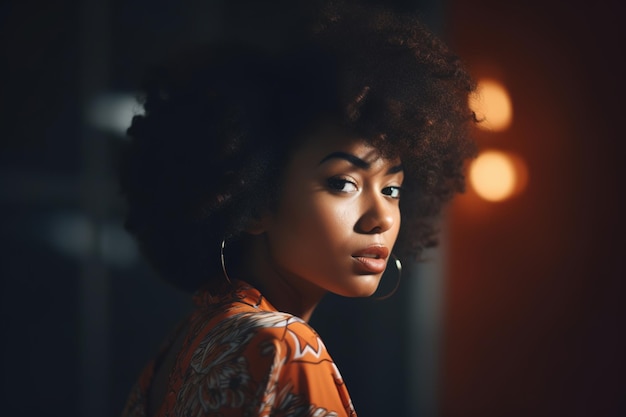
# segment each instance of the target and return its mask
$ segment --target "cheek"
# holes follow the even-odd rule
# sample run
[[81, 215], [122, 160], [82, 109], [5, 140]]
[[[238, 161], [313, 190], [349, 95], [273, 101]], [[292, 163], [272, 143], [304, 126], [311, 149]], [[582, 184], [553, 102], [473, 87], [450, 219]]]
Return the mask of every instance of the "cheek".
[[393, 232], [394, 233], [393, 237], [394, 241], [394, 245], [399, 233], [401, 225], [401, 218], [402, 220], [401, 212], [399, 207], [396, 207], [396, 212], [394, 217], [394, 221]]
[[295, 198], [290, 200], [290, 204], [283, 205], [276, 217], [278, 220], [273, 229], [268, 234], [272, 248], [277, 252], [274, 258], [295, 265], [301, 265], [332, 261], [331, 255], [338, 252], [342, 252], [346, 241], [350, 236], [356, 210], [351, 210], [348, 204], [343, 204], [330, 196], [325, 196], [321, 194], [308, 198]]
[[320, 238], [324, 236], [331, 241], [342, 240], [351, 234], [358, 210], [348, 202], [332, 196], [323, 196], [313, 201], [307, 206], [308, 213], [308, 217], [311, 221], [315, 233], [320, 235]]
[[350, 210], [343, 206], [335, 204], [327, 199], [319, 198], [317, 199], [311, 199], [293, 208], [294, 211], [290, 214], [291, 220], [285, 224], [290, 228], [284, 231], [287, 233], [292, 233], [296, 239], [306, 240], [312, 244], [328, 244], [329, 241], [341, 240], [342, 236], [346, 234], [346, 229], [350, 229]]

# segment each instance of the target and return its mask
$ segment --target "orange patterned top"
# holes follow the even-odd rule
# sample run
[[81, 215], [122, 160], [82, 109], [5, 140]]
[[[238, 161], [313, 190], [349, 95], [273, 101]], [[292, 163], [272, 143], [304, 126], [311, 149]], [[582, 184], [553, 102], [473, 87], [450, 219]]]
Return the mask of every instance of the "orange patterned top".
[[[228, 294], [217, 297], [206, 291], [197, 292], [194, 299], [199, 308], [189, 317], [189, 330], [170, 376], [166, 397], [154, 416], [160, 417], [187, 416], [193, 417], [214, 416], [274, 416], [357, 417], [348, 392], [339, 372], [318, 335], [307, 323], [295, 316], [277, 311], [256, 289], [238, 280], [234, 289]], [[155, 370], [154, 360], [144, 370], [132, 391], [122, 415], [124, 417], [146, 417], [147, 395]]]

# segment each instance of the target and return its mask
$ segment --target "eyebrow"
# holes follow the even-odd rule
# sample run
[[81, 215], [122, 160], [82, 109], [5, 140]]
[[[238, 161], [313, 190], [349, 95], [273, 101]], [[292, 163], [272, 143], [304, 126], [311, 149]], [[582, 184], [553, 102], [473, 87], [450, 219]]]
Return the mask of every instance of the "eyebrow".
[[[371, 164], [360, 158], [352, 154], [345, 152], [338, 151], [329, 154], [320, 161], [319, 164], [320, 165], [332, 159], [342, 159], [347, 161], [353, 165], [361, 169], [366, 170], [370, 170]], [[390, 168], [386, 174], [394, 174], [403, 171], [403, 166], [400, 164]]]

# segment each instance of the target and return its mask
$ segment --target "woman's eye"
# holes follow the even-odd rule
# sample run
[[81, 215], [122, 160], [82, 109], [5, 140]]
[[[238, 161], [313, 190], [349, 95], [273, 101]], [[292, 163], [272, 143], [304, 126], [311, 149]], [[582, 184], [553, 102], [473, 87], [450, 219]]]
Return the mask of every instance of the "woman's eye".
[[390, 187], [385, 187], [382, 191], [383, 194], [390, 197], [395, 199], [399, 199], [401, 195], [401, 187], [395, 186], [388, 186]]
[[328, 185], [330, 189], [334, 191], [347, 193], [357, 191], [357, 187], [354, 182], [347, 179], [341, 178], [330, 178], [328, 181]]

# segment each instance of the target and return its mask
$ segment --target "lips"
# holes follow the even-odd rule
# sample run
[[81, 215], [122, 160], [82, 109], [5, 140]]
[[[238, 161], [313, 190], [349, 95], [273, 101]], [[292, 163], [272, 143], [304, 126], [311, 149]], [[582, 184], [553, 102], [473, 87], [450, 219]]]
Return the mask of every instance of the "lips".
[[377, 274], [384, 272], [389, 254], [389, 249], [384, 246], [371, 246], [352, 254], [352, 258], [357, 262], [359, 267], [366, 272]]

